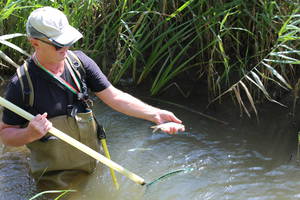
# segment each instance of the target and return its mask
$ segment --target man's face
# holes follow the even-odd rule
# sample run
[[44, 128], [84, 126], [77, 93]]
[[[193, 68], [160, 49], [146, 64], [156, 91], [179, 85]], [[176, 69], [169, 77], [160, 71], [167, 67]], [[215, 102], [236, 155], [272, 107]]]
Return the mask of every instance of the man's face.
[[32, 38], [32, 42], [31, 42], [35, 48], [35, 49], [38, 54], [47, 56], [50, 60], [50, 58], [53, 59], [54, 63], [56, 60], [57, 62], [60, 61], [64, 60], [67, 56], [67, 52], [70, 47], [60, 47], [56, 45], [50, 41], [46, 38]]

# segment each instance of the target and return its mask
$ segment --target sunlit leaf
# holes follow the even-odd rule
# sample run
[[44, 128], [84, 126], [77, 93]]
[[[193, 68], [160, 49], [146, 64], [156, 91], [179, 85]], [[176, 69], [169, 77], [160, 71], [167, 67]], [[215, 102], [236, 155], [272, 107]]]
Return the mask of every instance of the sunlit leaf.
[[17, 68], [20, 66], [17, 64], [5, 54], [0, 50], [0, 58], [4, 59], [6, 61], [12, 65]]
[[189, 5], [193, 2], [193, 0], [189, 0], [187, 1], [181, 6], [173, 13], [166, 19], [167, 21], [170, 20], [170, 19], [175, 17], [176, 16]]
[[[49, 191], [44, 191], [37, 194], [29, 199], [29, 200], [33, 200], [36, 199], [41, 196], [45, 194], [49, 194], [62, 193], [62, 195], [64, 195], [69, 192], [76, 192], [76, 190], [47, 190]], [[58, 199], [57, 197], [56, 199]], [[61, 195], [60, 196], [61, 198]]]
[[[252, 76], [253, 77], [255, 82], [256, 82], [256, 84], [259, 88], [265, 95], [266, 97], [270, 98], [270, 96], [267, 91], [262, 82], [260, 78], [255, 72], [252, 71], [250, 72]], [[249, 78], [248, 75], [247, 77]]]
[[12, 34], [10, 34], [2, 35], [0, 36], [0, 40], [8, 40], [14, 38], [24, 36], [28, 36], [26, 34], [16, 33]]
[[275, 69], [266, 63], [264, 62], [261, 63], [264, 65], [270, 72], [271, 70], [271, 73], [275, 76], [282, 82], [290, 89], [292, 89], [291, 85], [287, 83], [287, 82]]
[[2, 44], [14, 49], [19, 52], [29, 57], [30, 57], [30, 54], [29, 54], [25, 51], [19, 47], [12, 43], [4, 40], [0, 40], [0, 44], [1, 42]]
[[273, 54], [271, 55], [275, 56], [286, 59], [286, 60], [295, 61], [296, 61], [296, 62], [300, 60], [284, 55], [280, 53], [276, 53], [278, 54]]
[[232, 88], [235, 94], [236, 98], [237, 99], [241, 109], [242, 107], [243, 109], [246, 113], [248, 116], [248, 117], [252, 117], [251, 116], [242, 99], [240, 93], [238, 85]]
[[[290, 49], [292, 50], [286, 51], [274, 52], [270, 53], [270, 56], [280, 56], [284, 54], [295, 54], [293, 53], [297, 54], [300, 53], [300, 50], [293, 50], [291, 47]], [[285, 47], [287, 47], [286, 45]]]
[[246, 94], [251, 105], [256, 115], [258, 114], [257, 109], [256, 109], [254, 101], [252, 96], [249, 90], [245, 84], [241, 81], [239, 83], [243, 88], [246, 93]]
[[[245, 78], [246, 78], [254, 84], [262, 91], [263, 91], [264, 94], [266, 98], [270, 101], [278, 104], [284, 107], [285, 107], [287, 106], [271, 98], [267, 91], [266, 90], [264, 86], [262, 87], [261, 88], [261, 84], [257, 84], [257, 82], [256, 82], [250, 78], [250, 77], [246, 75]], [[254, 76], [257, 76], [258, 80], [260, 78], [256, 75]], [[253, 76], [252, 72], [251, 73]], [[255, 74], [254, 71], [253, 73]], [[260, 80], [259, 82], [261, 82]]]
[[293, 61], [287, 60], [282, 60], [268, 59], [264, 59], [264, 61], [276, 63], [285, 64], [300, 64], [300, 60]]

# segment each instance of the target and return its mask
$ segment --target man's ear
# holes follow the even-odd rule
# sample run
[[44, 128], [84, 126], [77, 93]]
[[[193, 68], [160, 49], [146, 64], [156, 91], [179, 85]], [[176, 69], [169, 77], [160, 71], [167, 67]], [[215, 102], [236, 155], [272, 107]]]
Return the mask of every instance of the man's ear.
[[29, 41], [34, 48], [36, 48], [40, 45], [39, 44], [38, 40], [37, 40], [33, 38], [28, 38]]

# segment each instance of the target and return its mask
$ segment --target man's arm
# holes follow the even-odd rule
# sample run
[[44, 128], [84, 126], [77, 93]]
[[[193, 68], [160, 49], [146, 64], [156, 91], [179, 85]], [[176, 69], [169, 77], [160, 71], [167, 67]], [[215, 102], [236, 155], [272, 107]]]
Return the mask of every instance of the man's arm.
[[[172, 112], [165, 110], [160, 109], [149, 105], [134, 97], [127, 93], [123, 92], [112, 85], [102, 91], [95, 94], [105, 103], [114, 109], [127, 115], [143, 119], [154, 122], [154, 123], [159, 124], [167, 122], [171, 122], [182, 123], [182, 121], [175, 116]], [[174, 127], [169, 127], [171, 128], [165, 132], [171, 133], [175, 133], [178, 131], [183, 131], [184, 129], [179, 130]]]
[[42, 114], [44, 115], [38, 115], [30, 121], [27, 127], [25, 128], [21, 128], [20, 126], [14, 125], [9, 125], [2, 122], [1, 121], [0, 128], [0, 138], [2, 142], [6, 145], [11, 146], [21, 146], [42, 138], [48, 132], [52, 126], [52, 123], [46, 119], [47, 115], [47, 113]]

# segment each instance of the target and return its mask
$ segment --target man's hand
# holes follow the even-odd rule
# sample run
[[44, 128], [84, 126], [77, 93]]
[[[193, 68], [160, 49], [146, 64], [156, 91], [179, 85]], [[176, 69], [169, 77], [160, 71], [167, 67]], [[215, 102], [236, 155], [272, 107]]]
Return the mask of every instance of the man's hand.
[[165, 110], [159, 110], [156, 115], [155, 118], [155, 123], [159, 124], [158, 125], [151, 127], [154, 128], [154, 132], [155, 131], [159, 129], [164, 132], [171, 134], [177, 133], [179, 131], [185, 131], [185, 128], [181, 120], [176, 117], [172, 112]]
[[52, 128], [52, 124], [51, 122], [47, 120], [47, 113], [45, 113], [41, 115], [40, 114], [36, 115], [29, 123], [26, 129], [30, 135], [31, 141], [34, 141], [39, 139], [46, 135], [48, 131]]
[[18, 125], [9, 125], [2, 122], [0, 124], [0, 139], [5, 145], [12, 146], [16, 146], [14, 147], [25, 145], [41, 138], [52, 128], [52, 124], [51, 122], [47, 120], [47, 113], [45, 113], [41, 115], [39, 114], [37, 115], [31, 120], [26, 128], [22, 128]]

